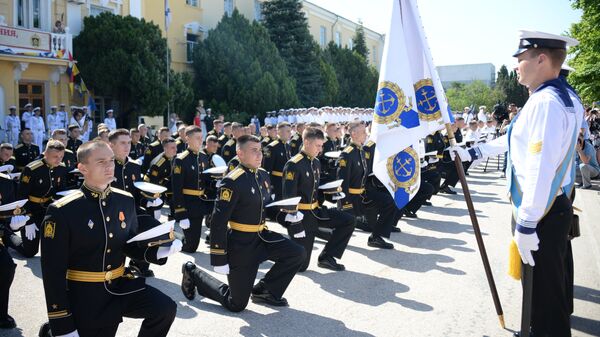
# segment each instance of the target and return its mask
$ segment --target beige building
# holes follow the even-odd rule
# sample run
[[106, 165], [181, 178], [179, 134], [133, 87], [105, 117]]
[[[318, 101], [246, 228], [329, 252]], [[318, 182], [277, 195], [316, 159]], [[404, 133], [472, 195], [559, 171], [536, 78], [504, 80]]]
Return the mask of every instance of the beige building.
[[[119, 15], [129, 15], [158, 24], [168, 42], [171, 53], [171, 68], [178, 72], [191, 70], [193, 47], [214, 28], [226, 13], [230, 15], [236, 7], [247, 19], [260, 21], [262, 4], [265, 0], [168, 0], [171, 14], [171, 22], [167, 33], [165, 29], [165, 0], [0, 0], [0, 126], [10, 106], [17, 105], [21, 114], [23, 105], [30, 103], [41, 108], [45, 115], [52, 105], [67, 104], [83, 104], [88, 98], [70, 92], [67, 71], [69, 64], [68, 54], [72, 52], [72, 38], [80, 33], [83, 28], [83, 18], [109, 12]], [[308, 20], [310, 32], [319, 45], [324, 47], [331, 41], [343, 47], [352, 48], [352, 39], [359, 24], [324, 9], [308, 1], [303, 1], [303, 9]], [[370, 64], [379, 69], [385, 36], [364, 27]], [[107, 97], [95, 97], [97, 108], [102, 112], [111, 107], [118, 107], [118, 103]], [[59, 21], [61, 26], [58, 30], [54, 25]], [[96, 121], [103, 117], [98, 113]], [[76, 61], [78, 55], [72, 55]]]

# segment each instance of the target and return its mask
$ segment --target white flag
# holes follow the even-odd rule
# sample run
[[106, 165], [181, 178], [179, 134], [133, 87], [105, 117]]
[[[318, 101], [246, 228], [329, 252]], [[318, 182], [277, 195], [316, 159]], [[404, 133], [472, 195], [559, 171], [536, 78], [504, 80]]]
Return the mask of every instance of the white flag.
[[376, 143], [373, 170], [378, 179], [386, 186], [395, 199], [398, 208], [403, 208], [417, 192], [420, 184], [420, 160], [418, 152], [418, 143], [420, 139], [444, 127], [444, 123], [452, 123], [452, 118], [448, 111], [448, 104], [436, 70], [433, 64], [416, 5], [414, 0], [392, 0], [391, 18], [385, 44], [370, 139]]
[[165, 30], [167, 33], [171, 22], [171, 11], [169, 5], [169, 1], [167, 0], [165, 0], [164, 6], [165, 10]]

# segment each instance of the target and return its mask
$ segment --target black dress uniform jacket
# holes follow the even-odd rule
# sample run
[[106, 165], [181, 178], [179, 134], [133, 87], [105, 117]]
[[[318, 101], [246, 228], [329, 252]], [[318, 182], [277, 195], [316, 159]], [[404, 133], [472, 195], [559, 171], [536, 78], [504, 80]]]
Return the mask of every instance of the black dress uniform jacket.
[[144, 157], [142, 165], [142, 171], [145, 172], [147, 171], [153, 159], [162, 152], [163, 152], [163, 147], [159, 141], [158, 140], [148, 145], [144, 153]]
[[77, 153], [78, 148], [84, 143], [82, 141], [78, 139], [74, 139], [70, 137], [69, 137], [66, 148], [70, 150], [74, 153]]
[[136, 206], [140, 206], [141, 195], [138, 189], [134, 185], [135, 182], [142, 181], [142, 172], [140, 164], [136, 161], [129, 159], [127, 156], [123, 162], [115, 158], [115, 167], [114, 172], [115, 180], [111, 184], [111, 186], [124, 190], [132, 194], [136, 202]]
[[325, 157], [325, 153], [338, 150], [338, 145], [334, 139], [327, 137], [327, 139], [323, 145], [323, 150], [319, 157], [321, 165], [322, 170], [321, 183], [327, 183], [336, 180], [336, 174], [337, 168], [336, 163], [336, 159]]
[[204, 152], [200, 151], [195, 153], [191, 149], [187, 149], [175, 158], [173, 166], [172, 180], [173, 204], [175, 212], [174, 219], [179, 220], [194, 218], [202, 218], [206, 212], [206, 205], [203, 201], [207, 180], [207, 176], [201, 173], [209, 167], [208, 157]]
[[[53, 335], [62, 335], [81, 327], [96, 328], [114, 325], [122, 320], [121, 304], [114, 297], [131, 294], [144, 290], [145, 283], [143, 278], [136, 278], [122, 269], [126, 256], [154, 263], [164, 264], [166, 259], [156, 260], [157, 246], [150, 248], [141, 246], [136, 243], [127, 244], [126, 241], [138, 234], [138, 224], [133, 197], [130, 193], [110, 186], [103, 192], [95, 191], [83, 185], [80, 191], [71, 194], [51, 204], [49, 208], [40, 232], [42, 236], [42, 246], [41, 263], [48, 315]], [[87, 272], [104, 274], [104, 280], [93, 281]]]
[[218, 137], [219, 150], [220, 149], [222, 149], [229, 140], [229, 137], [227, 135], [223, 134]]
[[292, 155], [293, 156], [300, 152], [303, 143], [302, 140], [302, 135], [297, 133], [291, 138], [289, 145], [290, 145], [291, 156]]
[[132, 143], [129, 155], [129, 157], [133, 159], [137, 159], [143, 156], [144, 156], [145, 148], [145, 146], [140, 142], [139, 142], [135, 144]]
[[171, 195], [172, 188], [171, 183], [171, 177], [174, 159], [175, 157], [170, 158], [170, 159], [165, 156], [163, 152], [153, 159], [151, 163], [150, 167], [144, 177], [144, 181], [159, 185], [167, 188], [167, 195]]
[[221, 149], [221, 155], [225, 161], [225, 162], [229, 162], [232, 158], [236, 156], [236, 139], [232, 138], [231, 137], [224, 145]]
[[16, 167], [15, 167], [17, 171], [22, 171], [24, 167], [33, 161], [40, 157], [40, 150], [38, 146], [34, 144], [28, 144], [20, 143], [15, 147], [14, 154], [16, 161]]
[[263, 164], [262, 166], [271, 176], [272, 194], [275, 194], [275, 200], [280, 200], [282, 195], [282, 184], [283, 170], [286, 163], [291, 157], [289, 146], [280, 140], [278, 139], [268, 144], [264, 150]]
[[367, 165], [362, 147], [352, 143], [342, 150], [342, 152], [340, 156], [337, 177], [344, 180], [342, 184], [342, 190], [346, 196], [341, 202], [341, 206], [342, 210], [353, 210], [355, 215], [360, 215], [362, 199], [360, 196], [364, 193], [364, 189], [368, 173], [367, 169]]

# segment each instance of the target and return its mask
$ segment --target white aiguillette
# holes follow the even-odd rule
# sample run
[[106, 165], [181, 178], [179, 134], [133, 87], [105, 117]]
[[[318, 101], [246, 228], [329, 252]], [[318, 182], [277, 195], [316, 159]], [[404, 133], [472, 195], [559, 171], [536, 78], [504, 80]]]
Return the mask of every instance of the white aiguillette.
[[328, 158], [334, 159], [338, 159], [340, 157], [341, 153], [341, 151], [330, 151], [325, 153], [324, 152], [324, 156]]
[[166, 243], [174, 241], [175, 238], [173, 230], [174, 228], [175, 220], [171, 220], [162, 224], [140, 233], [127, 241], [127, 243], [140, 242], [149, 247], [157, 246]]
[[153, 194], [160, 194], [166, 191], [167, 189], [166, 187], [142, 181], [137, 181], [139, 182], [134, 182], [134, 186], [142, 191]]

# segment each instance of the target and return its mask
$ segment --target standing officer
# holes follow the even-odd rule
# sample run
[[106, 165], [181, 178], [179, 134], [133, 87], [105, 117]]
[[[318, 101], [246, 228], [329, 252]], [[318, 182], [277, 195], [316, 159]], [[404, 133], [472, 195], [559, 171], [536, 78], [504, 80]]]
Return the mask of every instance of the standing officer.
[[236, 139], [243, 135], [244, 131], [244, 127], [239, 123], [233, 122], [231, 127], [232, 133], [232, 137], [225, 144], [221, 149], [221, 155], [227, 164], [236, 154]]
[[32, 112], [33, 107], [31, 103], [27, 103], [23, 108], [26, 110], [21, 114], [21, 131], [25, 128], [29, 128], [28, 124], [30, 120], [34, 113]]
[[342, 264], [337, 263], [336, 259], [341, 258], [351, 237], [354, 227], [354, 220], [351, 215], [334, 209], [329, 209], [323, 206], [319, 206], [318, 193], [321, 172], [320, 163], [316, 156], [321, 152], [325, 136], [321, 130], [310, 127], [304, 131], [302, 151], [287, 161], [284, 170], [283, 198], [288, 198], [300, 196], [301, 200], [298, 208], [305, 215], [301, 223], [307, 235], [303, 238], [296, 238], [290, 228], [290, 237], [304, 246], [306, 253], [306, 257], [299, 271], [305, 271], [309, 265], [315, 237], [320, 227], [331, 228], [333, 232], [318, 259], [318, 266], [337, 271], [346, 269]]
[[63, 159], [62, 161], [66, 168], [68, 173], [69, 172], [76, 168], [77, 164], [76, 154], [67, 148], [66, 149], [67, 141], [67, 132], [63, 129], [57, 129], [51, 134], [51, 138], [55, 140], [60, 141], [65, 147]]
[[17, 145], [14, 150], [15, 158], [17, 166], [16, 167], [17, 171], [22, 171], [26, 165], [37, 159], [40, 155], [40, 148], [36, 145], [32, 143], [33, 138], [33, 134], [29, 128], [25, 128], [21, 130], [21, 139], [22, 143]]
[[54, 130], [60, 129], [64, 127], [59, 115], [58, 116], [57, 107], [52, 105], [50, 113], [46, 116], [46, 123], [48, 135], [53, 135], [51, 134], [55, 131]]
[[134, 199], [129, 193], [109, 186], [114, 176], [114, 157], [109, 145], [102, 141], [94, 140], [83, 144], [78, 151], [78, 167], [85, 178], [82, 189], [50, 204], [42, 229], [42, 254], [41, 263], [48, 315], [53, 336], [114, 336], [123, 317], [144, 318], [138, 336], [166, 336], [175, 317], [176, 305], [169, 297], [153, 287], [145, 284], [144, 278], [135, 278], [124, 269], [125, 256], [160, 264], [166, 263], [166, 257], [176, 252], [179, 246], [177, 239], [169, 247], [151, 246], [139, 242], [125, 243], [139, 233]]
[[[268, 173], [260, 168], [262, 153], [259, 139], [255, 136], [245, 135], [238, 139], [236, 152], [242, 163], [223, 179], [219, 192], [219, 198], [212, 217], [210, 250], [211, 254], [211, 264], [216, 272], [228, 275], [228, 284], [223, 284], [190, 262], [183, 265], [182, 292], [191, 301], [195, 296], [195, 289], [201, 295], [214, 300], [230, 311], [237, 312], [244, 310], [251, 295], [253, 301], [265, 303], [275, 306], [287, 306], [288, 302], [282, 296], [305, 258], [305, 252], [302, 247], [279, 234], [265, 229], [264, 205], [270, 201]], [[259, 265], [266, 260], [272, 260], [274, 264], [261, 281], [254, 285]]]
[[507, 134], [489, 143], [479, 145], [468, 150], [457, 147], [452, 148], [464, 162], [496, 155], [508, 150], [508, 162], [507, 173], [515, 225], [514, 238], [522, 261], [525, 265], [525, 277], [531, 277], [530, 271], [533, 266], [533, 284], [531, 320], [532, 333], [536, 336], [571, 336], [570, 321], [570, 290], [566, 289], [567, 265], [572, 263], [572, 259], [566, 263], [568, 235], [572, 223], [573, 209], [569, 198], [573, 185], [574, 169], [573, 160], [578, 132], [583, 116], [576, 112], [564, 81], [559, 78], [560, 69], [566, 57], [566, 47], [579, 44], [576, 40], [563, 36], [531, 31], [520, 31], [520, 47], [513, 56], [517, 58], [520, 83], [528, 88], [531, 94], [525, 105], [509, 126]]
[[50, 140], [47, 145], [42, 159], [36, 160], [25, 166], [21, 175], [18, 191], [18, 199], [28, 199], [28, 203], [24, 206], [31, 214], [31, 218], [21, 230], [21, 234], [23, 253], [26, 258], [30, 258], [36, 255], [39, 250], [39, 233], [46, 209], [51, 202], [53, 197], [56, 192], [63, 190], [66, 185], [67, 175], [67, 170], [62, 161], [64, 154], [64, 146], [60, 141], [54, 140]]
[[158, 134], [158, 139], [147, 146], [145, 151], [144, 156], [142, 167], [142, 171], [145, 172], [147, 171], [152, 161], [156, 156], [162, 152], [163, 148], [161, 142], [165, 139], [170, 137], [170, 130], [166, 127], [160, 127]]
[[171, 178], [173, 171], [173, 161], [177, 154], [177, 149], [175, 140], [172, 138], [168, 138], [162, 141], [163, 148], [163, 152], [154, 158], [150, 165], [149, 169], [144, 176], [144, 181], [168, 188], [165, 194], [165, 199], [168, 203], [171, 209], [171, 215], [175, 214], [174, 213], [172, 198], [172, 187]]
[[183, 248], [184, 252], [194, 253], [197, 249], [200, 241], [202, 229], [202, 221], [205, 215], [208, 213], [207, 206], [203, 199], [208, 178], [201, 173], [209, 167], [208, 157], [205, 153], [201, 151], [202, 141], [202, 131], [200, 127], [196, 126], [187, 126], [185, 135], [188, 141], [188, 148], [176, 157], [174, 161], [171, 180], [172, 182], [174, 217], [179, 223], [179, 225], [183, 230], [185, 237]]
[[9, 115], [5, 117], [5, 124], [4, 126], [7, 133], [7, 142], [11, 143], [14, 147], [18, 144], [19, 138], [19, 134], [21, 130], [21, 123], [19, 118], [16, 114], [16, 106], [9, 106]]
[[110, 131], [114, 130], [117, 128], [116, 121], [114, 117], [114, 110], [112, 109], [110, 109], [106, 111], [106, 118], [104, 119], [104, 123]]
[[57, 111], [58, 119], [60, 126], [61, 130], [62, 129], [68, 130], [68, 123], [69, 119], [68, 118], [68, 114], [66, 111], [66, 105], [62, 102], [59, 106], [60, 110]]
[[144, 155], [144, 147], [142, 143], [140, 141], [140, 134], [139, 130], [135, 128], [131, 128], [130, 130], [131, 142], [131, 149], [129, 155], [130, 158], [136, 160]]
[[74, 153], [76, 153], [78, 149], [82, 144], [83, 142], [80, 140], [81, 130], [78, 124], [73, 124], [68, 127], [69, 134], [69, 138], [67, 144], [67, 148], [73, 152]]
[[290, 147], [291, 155], [293, 156], [297, 154], [300, 150], [302, 146], [302, 137], [305, 126], [304, 122], [298, 122], [296, 125], [296, 132], [292, 137], [290, 141]]
[[223, 130], [222, 134], [218, 137], [219, 145], [219, 154], [222, 154], [222, 149], [229, 140], [231, 137], [231, 126], [232, 122], [224, 122], [223, 125]]
[[33, 143], [37, 145], [41, 149], [43, 148], [43, 144], [46, 130], [44, 120], [41, 114], [41, 108], [37, 107], [33, 109], [34, 115], [31, 116], [29, 122], [29, 126], [33, 134]]
[[291, 126], [286, 122], [282, 122], [277, 125], [278, 138], [269, 143], [264, 150], [263, 167], [270, 175], [270, 180], [272, 188], [271, 193], [275, 196], [273, 200], [282, 200], [282, 190], [283, 170], [286, 163], [291, 157], [288, 143], [291, 133]]

